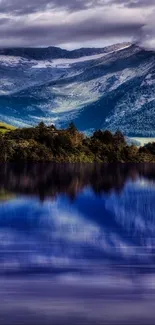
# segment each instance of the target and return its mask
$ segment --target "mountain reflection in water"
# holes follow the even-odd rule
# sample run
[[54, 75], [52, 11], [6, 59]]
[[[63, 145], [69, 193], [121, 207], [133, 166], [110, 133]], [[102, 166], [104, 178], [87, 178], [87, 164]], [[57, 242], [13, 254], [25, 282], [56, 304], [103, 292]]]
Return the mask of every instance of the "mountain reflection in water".
[[6, 164], [0, 166], [0, 307], [0, 324], [117, 324], [155, 324], [155, 318], [155, 166], [150, 164], [104, 164], [94, 165], [84, 164], [80, 165], [64, 164]]

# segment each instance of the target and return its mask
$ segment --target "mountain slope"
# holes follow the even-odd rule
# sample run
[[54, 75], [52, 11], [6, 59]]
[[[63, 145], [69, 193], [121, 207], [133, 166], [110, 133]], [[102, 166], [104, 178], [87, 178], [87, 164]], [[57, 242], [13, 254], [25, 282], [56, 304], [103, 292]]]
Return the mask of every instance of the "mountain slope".
[[147, 51], [129, 43], [123, 43], [101, 49], [83, 49], [71, 51], [63, 50], [58, 48], [38, 49], [0, 49], [0, 70], [1, 74], [0, 89], [0, 120], [19, 126], [36, 124], [42, 120], [48, 123], [55, 123], [59, 126], [67, 126], [69, 121], [73, 120], [79, 129], [89, 132], [98, 128], [107, 128], [113, 131], [119, 128], [127, 135], [138, 136], [155, 136], [154, 120], [155, 104], [155, 53], [151, 51]]
[[0, 133], [5, 133], [11, 130], [14, 130], [16, 128], [13, 126], [9, 125], [5, 123], [0, 122]]
[[[113, 51], [119, 49], [122, 45], [119, 43], [117, 44], [102, 48], [83, 48], [70, 51], [56, 47], [40, 48], [8, 48], [0, 49], [0, 55], [11, 56], [19, 57], [36, 60], [40, 60], [57, 59], [64, 58], [73, 59], [81, 57], [88, 56], [105, 53], [109, 53], [109, 51]], [[127, 46], [131, 43], [123, 43]]]

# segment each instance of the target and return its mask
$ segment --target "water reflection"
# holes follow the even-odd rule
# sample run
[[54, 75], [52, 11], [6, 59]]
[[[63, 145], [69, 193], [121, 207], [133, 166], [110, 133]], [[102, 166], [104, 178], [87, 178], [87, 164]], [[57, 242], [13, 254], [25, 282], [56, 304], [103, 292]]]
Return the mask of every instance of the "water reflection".
[[155, 181], [155, 166], [150, 164], [92, 165], [76, 165], [36, 164], [26, 165], [6, 164], [0, 166], [0, 300], [1, 304], [0, 313], [0, 323], [7, 324], [131, 324], [154, 324], [155, 320], [154, 304], [155, 300]]
[[61, 194], [67, 194], [67, 196], [74, 199], [78, 193], [82, 191], [84, 188], [89, 187], [97, 194], [108, 193], [114, 190], [118, 192], [123, 189], [124, 186], [128, 180], [134, 181], [142, 177], [155, 181], [155, 168], [153, 164], [99, 164], [95, 165], [91, 164], [59, 164], [43, 163], [41, 164], [0, 164], [0, 189], [15, 193], [39, 196], [41, 200], [49, 196], [53, 198]]

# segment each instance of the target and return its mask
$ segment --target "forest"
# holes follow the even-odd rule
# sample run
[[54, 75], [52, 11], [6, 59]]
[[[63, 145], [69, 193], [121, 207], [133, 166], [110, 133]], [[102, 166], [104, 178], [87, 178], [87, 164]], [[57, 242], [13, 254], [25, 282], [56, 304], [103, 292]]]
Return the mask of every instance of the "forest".
[[74, 163], [79, 162], [91, 163], [96, 162], [100, 163], [127, 162], [155, 162], [155, 143], [150, 143], [142, 147], [138, 147], [135, 145], [128, 145], [124, 136], [119, 130], [113, 133], [107, 130], [96, 130], [91, 136], [87, 136], [83, 133], [79, 132], [74, 124], [70, 123], [67, 129], [58, 129], [53, 125], [47, 126], [42, 122], [35, 127], [12, 129], [0, 133], [0, 162], [16, 162], [20, 161], [29, 162], [65, 162]]

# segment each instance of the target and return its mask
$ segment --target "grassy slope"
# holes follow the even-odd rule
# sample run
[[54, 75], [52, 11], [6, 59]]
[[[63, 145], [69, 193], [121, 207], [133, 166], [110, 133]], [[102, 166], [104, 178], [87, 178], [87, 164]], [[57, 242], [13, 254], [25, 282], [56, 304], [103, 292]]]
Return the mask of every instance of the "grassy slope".
[[11, 130], [17, 129], [15, 127], [2, 122], [0, 122], [0, 133], [5, 133]]

